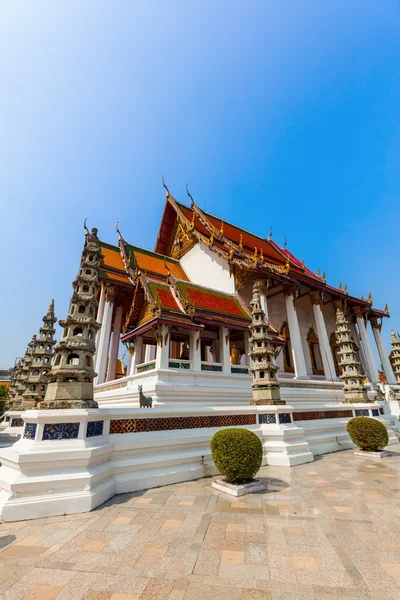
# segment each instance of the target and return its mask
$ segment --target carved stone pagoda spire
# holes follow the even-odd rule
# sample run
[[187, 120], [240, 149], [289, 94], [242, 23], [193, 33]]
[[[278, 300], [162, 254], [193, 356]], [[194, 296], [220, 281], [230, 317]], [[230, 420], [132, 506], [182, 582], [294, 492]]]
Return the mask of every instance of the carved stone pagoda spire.
[[30, 365], [32, 361], [33, 348], [37, 337], [34, 335], [28, 345], [24, 357], [17, 363], [13, 388], [10, 396], [10, 400], [7, 407], [8, 410], [16, 410], [20, 408], [22, 404], [22, 397], [26, 389], [27, 381]]
[[400, 340], [397, 334], [392, 329], [391, 342], [392, 348], [391, 357], [391, 361], [393, 370], [396, 378], [396, 382], [400, 385]]
[[43, 325], [39, 331], [39, 338], [34, 339], [33, 348], [32, 359], [30, 363], [26, 381], [26, 388], [23, 396], [22, 409], [34, 409], [44, 398], [47, 387], [48, 379], [48, 373], [50, 372], [52, 359], [54, 350], [53, 349], [55, 342], [54, 338], [55, 330], [54, 325], [57, 320], [54, 314], [54, 300], [52, 300], [47, 313], [43, 318]]
[[253, 405], [268, 405], [285, 404], [285, 401], [281, 400], [280, 393], [280, 388], [277, 377], [278, 368], [275, 362], [275, 351], [268, 324], [265, 318], [265, 314], [261, 306], [260, 287], [259, 282], [255, 282], [253, 288], [253, 295], [251, 303], [252, 317], [252, 323], [250, 327], [250, 338], [251, 350], [249, 354], [252, 360], [252, 365], [251, 370], [253, 378], [252, 388], [253, 392], [253, 399], [250, 404]]
[[55, 348], [55, 359], [51, 370], [48, 375], [49, 382], [44, 400], [39, 404], [39, 409], [97, 408], [97, 404], [93, 398], [93, 380], [96, 375], [93, 366], [96, 333], [101, 326], [95, 319], [96, 309], [98, 305], [97, 296], [100, 285], [98, 278], [99, 264], [102, 256], [97, 235], [97, 229], [93, 228], [90, 235], [86, 228], [86, 240], [82, 254], [79, 272], [72, 285], [74, 290], [70, 302], [69, 311], [66, 319], [58, 322], [64, 330], [63, 336]]
[[357, 347], [351, 335], [349, 326], [341, 307], [337, 307], [336, 320], [336, 329], [335, 331], [338, 348], [337, 352], [339, 356], [339, 368], [341, 372], [341, 378], [344, 384], [345, 403], [369, 402], [368, 395], [363, 383], [364, 379], [361, 369], [361, 364], [358, 359], [357, 354]]

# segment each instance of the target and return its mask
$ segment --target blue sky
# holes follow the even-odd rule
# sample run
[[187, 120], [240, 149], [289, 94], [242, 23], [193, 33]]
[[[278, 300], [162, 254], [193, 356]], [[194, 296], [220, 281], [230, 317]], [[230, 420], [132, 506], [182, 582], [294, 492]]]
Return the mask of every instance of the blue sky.
[[400, 104], [400, 4], [391, 0], [307, 0], [199, 1], [70, 0], [3, 0], [0, 6], [0, 93], [1, 279], [0, 309], [1, 321], [0, 368], [10, 366], [39, 327], [51, 298], [55, 298], [57, 317], [65, 317], [83, 242], [82, 222], [87, 216], [89, 226], [98, 226], [100, 238], [114, 243], [117, 219], [126, 240], [152, 250], [165, 199], [161, 181], [162, 174], [175, 198], [186, 202], [185, 183], [200, 206], [261, 235], [267, 235], [271, 224], [278, 244], [286, 237], [289, 249], [313, 269], [325, 269], [330, 284], [347, 283], [352, 294], [365, 296], [371, 289], [376, 307], [388, 302], [393, 319], [385, 323], [385, 339], [389, 341], [390, 325], [400, 330], [399, 294], [400, 154], [399, 108]]

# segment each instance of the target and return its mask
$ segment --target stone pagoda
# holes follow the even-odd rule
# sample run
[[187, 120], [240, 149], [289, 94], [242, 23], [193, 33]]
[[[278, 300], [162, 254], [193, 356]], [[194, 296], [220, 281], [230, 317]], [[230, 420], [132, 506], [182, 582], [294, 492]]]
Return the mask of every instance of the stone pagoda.
[[250, 327], [250, 338], [251, 350], [249, 354], [252, 360], [252, 365], [251, 370], [253, 378], [252, 389], [254, 395], [250, 405], [281, 405], [286, 403], [280, 398], [280, 388], [277, 377], [278, 368], [275, 362], [275, 350], [272, 336], [261, 305], [260, 288], [259, 282], [255, 281], [253, 288], [253, 295], [251, 303], [252, 319], [252, 323]]
[[392, 366], [396, 379], [397, 384], [400, 384], [400, 340], [397, 334], [392, 329], [391, 336], [391, 341], [392, 349], [390, 358]]
[[28, 371], [26, 381], [26, 388], [22, 397], [22, 409], [26, 410], [36, 408], [37, 404], [44, 399], [48, 381], [48, 374], [51, 368], [51, 363], [54, 351], [53, 349], [55, 342], [54, 338], [55, 330], [54, 325], [57, 320], [54, 314], [54, 300], [52, 300], [47, 313], [43, 318], [43, 325], [39, 331], [39, 338], [34, 337], [31, 362], [28, 366]]
[[55, 348], [55, 359], [51, 370], [48, 375], [48, 384], [44, 400], [39, 405], [39, 409], [97, 408], [97, 404], [93, 398], [93, 380], [96, 375], [93, 366], [93, 360], [96, 334], [100, 326], [95, 319], [96, 309], [98, 305], [97, 296], [100, 286], [98, 278], [99, 264], [102, 256], [97, 235], [97, 229], [93, 228], [90, 234], [86, 228], [86, 240], [82, 254], [79, 272], [72, 285], [74, 291], [70, 301], [69, 311], [66, 319], [58, 322], [64, 330], [63, 336]]
[[37, 337], [34, 335], [28, 345], [24, 357], [18, 361], [15, 371], [15, 375], [14, 384], [9, 395], [10, 399], [8, 403], [7, 410], [18, 410], [22, 404], [22, 398], [26, 388], [29, 370], [32, 360], [33, 348]]
[[363, 382], [364, 378], [361, 368], [361, 363], [358, 361], [356, 344], [351, 336], [350, 329], [342, 308], [338, 305], [336, 316], [336, 329], [335, 331], [338, 348], [337, 352], [339, 356], [339, 368], [341, 372], [341, 378], [344, 384], [345, 403], [370, 402]]

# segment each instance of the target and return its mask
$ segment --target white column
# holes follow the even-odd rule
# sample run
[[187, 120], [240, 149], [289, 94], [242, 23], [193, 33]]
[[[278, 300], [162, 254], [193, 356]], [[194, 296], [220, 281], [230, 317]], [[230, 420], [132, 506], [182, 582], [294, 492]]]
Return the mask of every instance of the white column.
[[163, 324], [160, 326], [161, 338], [160, 342], [161, 343], [157, 342], [156, 355], [156, 369], [168, 369], [169, 357], [169, 336], [167, 337], [167, 333], [169, 333], [169, 326]]
[[285, 295], [286, 302], [287, 320], [290, 334], [290, 338], [292, 349], [295, 372], [296, 378], [306, 378], [307, 374], [306, 365], [303, 350], [301, 339], [300, 330], [292, 292], [286, 292]]
[[377, 319], [370, 319], [370, 321], [373, 332], [379, 355], [382, 364], [387, 380], [388, 384], [392, 385], [396, 385], [396, 378], [393, 371], [388, 355], [387, 356], [385, 345], [381, 333], [381, 329], [378, 324]]
[[189, 356], [191, 363], [191, 369], [195, 371], [201, 371], [201, 352], [200, 331], [196, 330], [191, 330], [189, 338]]
[[372, 347], [365, 325], [364, 319], [358, 307], [355, 308], [354, 311], [356, 315], [356, 319], [362, 342], [365, 354], [370, 382], [373, 384], [377, 383], [379, 379], [378, 374], [378, 369], [375, 358], [373, 352]]
[[250, 367], [252, 366], [252, 361], [249, 355], [249, 354], [251, 350], [251, 345], [249, 341], [250, 335], [249, 331], [245, 331], [244, 334], [245, 355], [246, 357], [245, 364]]
[[126, 370], [127, 376], [129, 376], [131, 372], [132, 368], [133, 358], [133, 354], [128, 350], [127, 368]]
[[130, 375], [132, 376], [136, 373], [136, 369], [138, 365], [142, 363], [143, 338], [141, 337], [136, 337], [135, 339], [134, 346], [135, 350], [132, 361]]
[[310, 293], [310, 296], [313, 307], [314, 316], [321, 355], [325, 376], [328, 379], [337, 378], [331, 350], [323, 314], [322, 309], [322, 300], [319, 292], [315, 291]]
[[110, 337], [112, 318], [114, 304], [112, 300], [110, 301], [106, 301], [105, 304], [102, 326], [100, 330], [100, 336], [98, 354], [98, 359], [96, 367], [96, 371], [98, 374], [94, 382], [96, 384], [104, 383], [107, 365], [108, 352]]
[[231, 374], [230, 353], [229, 336], [229, 332], [228, 328], [224, 326], [219, 326], [219, 344], [220, 356], [219, 358], [222, 363], [222, 371], [227, 374]]
[[266, 317], [269, 318], [268, 311], [267, 297], [263, 291], [260, 295], [261, 307]]
[[[101, 290], [99, 303], [98, 310], [96, 317], [96, 321], [100, 324], [102, 324], [104, 315], [105, 303], [105, 297], [106, 295], [105, 286], [102, 285]], [[97, 372], [99, 354], [98, 350], [99, 348], [101, 332], [101, 327], [96, 334], [95, 343], [95, 350], [94, 359], [95, 371]]]
[[115, 313], [113, 333], [112, 339], [110, 356], [107, 375], [107, 381], [112, 381], [115, 379], [116, 369], [116, 362], [118, 357], [118, 353], [120, 340], [121, 327], [123, 307], [122, 306], [118, 306]]

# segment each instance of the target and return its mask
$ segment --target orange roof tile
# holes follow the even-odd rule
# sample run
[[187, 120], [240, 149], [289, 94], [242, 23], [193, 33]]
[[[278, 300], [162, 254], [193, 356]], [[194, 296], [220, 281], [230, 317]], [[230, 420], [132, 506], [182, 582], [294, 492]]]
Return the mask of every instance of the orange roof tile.
[[101, 250], [104, 257], [103, 259], [104, 265], [113, 268], [117, 269], [121, 271], [125, 271], [124, 267], [120, 253], [118, 249], [112, 250], [109, 248], [101, 246]]
[[[168, 272], [164, 263], [164, 257], [159, 257], [146, 252], [142, 252], [135, 249], [134, 254], [135, 260], [140, 270], [156, 273], [168, 277]], [[187, 276], [180, 264], [168, 260], [168, 258], [165, 258], [166, 264], [172, 275], [179, 279], [188, 280]]]

